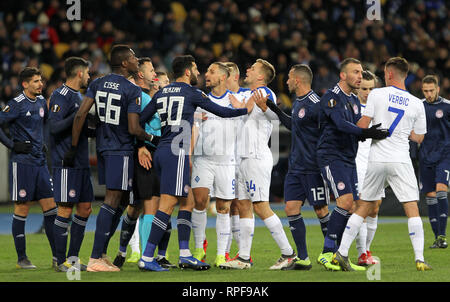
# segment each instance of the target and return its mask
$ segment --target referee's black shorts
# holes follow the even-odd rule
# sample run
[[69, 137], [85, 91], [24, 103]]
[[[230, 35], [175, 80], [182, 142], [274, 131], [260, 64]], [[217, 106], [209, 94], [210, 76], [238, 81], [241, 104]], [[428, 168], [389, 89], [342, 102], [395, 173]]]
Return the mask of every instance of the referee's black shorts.
[[[150, 200], [154, 196], [160, 197], [160, 181], [158, 176], [152, 165], [152, 167], [149, 171], [140, 165], [138, 157], [138, 150], [139, 149], [135, 148], [134, 153], [134, 174], [133, 195], [134, 203], [138, 202], [142, 202], [144, 200]], [[153, 147], [146, 145], [147, 149], [150, 151], [152, 158], [155, 150]]]

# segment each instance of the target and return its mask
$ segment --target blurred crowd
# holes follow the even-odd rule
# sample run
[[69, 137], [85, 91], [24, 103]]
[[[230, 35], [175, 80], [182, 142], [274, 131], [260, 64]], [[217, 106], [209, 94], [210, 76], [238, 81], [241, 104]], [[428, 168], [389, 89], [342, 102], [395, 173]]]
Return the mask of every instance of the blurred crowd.
[[[297, 1], [275, 0], [250, 1], [236, 0], [180, 0], [176, 1], [136, 0], [113, 0], [107, 1], [81, 0], [81, 21], [68, 21], [66, 13], [70, 6], [64, 1], [54, 0], [38, 1], [17, 0], [0, 2], [0, 99], [3, 104], [18, 93], [18, 74], [24, 66], [36, 66], [42, 70], [45, 81], [44, 97], [49, 97], [52, 91], [64, 81], [64, 59], [70, 56], [80, 56], [92, 62], [91, 79], [110, 72], [107, 55], [112, 45], [120, 43], [130, 44], [138, 56], [150, 56], [157, 69], [170, 71], [170, 63], [175, 56], [182, 54], [192, 54], [196, 59], [200, 72], [204, 73], [209, 64], [215, 61], [235, 61], [241, 69], [241, 75], [258, 58], [263, 58], [275, 65], [277, 76], [270, 86], [277, 94], [284, 106], [290, 107], [291, 98], [285, 84], [290, 66], [297, 63], [309, 64], [314, 73], [313, 88], [320, 96], [338, 81], [338, 65], [343, 58], [352, 57], [360, 59], [365, 69], [371, 70], [383, 80], [383, 65], [389, 57], [400, 55], [410, 61], [410, 73], [407, 79], [407, 88], [416, 96], [421, 97], [421, 79], [427, 74], [438, 74], [441, 80], [441, 95], [450, 98], [450, 58], [448, 54], [450, 42], [450, 17], [449, 2], [444, 0], [380, 0], [382, 21], [370, 21], [367, 17], [367, 5], [365, 0], [307, 0]], [[200, 87], [205, 84], [201, 79]]]

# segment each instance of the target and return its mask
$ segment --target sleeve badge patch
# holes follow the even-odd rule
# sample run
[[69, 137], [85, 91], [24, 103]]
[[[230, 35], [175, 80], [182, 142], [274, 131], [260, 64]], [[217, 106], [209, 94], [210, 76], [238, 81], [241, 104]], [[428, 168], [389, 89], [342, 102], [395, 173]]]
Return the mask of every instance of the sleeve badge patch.
[[328, 107], [332, 108], [336, 106], [337, 103], [336, 102], [334, 99], [330, 99], [328, 102]]
[[56, 113], [57, 112], [61, 111], [60, 110], [60, 106], [57, 104], [56, 104], [52, 106], [51, 111]]

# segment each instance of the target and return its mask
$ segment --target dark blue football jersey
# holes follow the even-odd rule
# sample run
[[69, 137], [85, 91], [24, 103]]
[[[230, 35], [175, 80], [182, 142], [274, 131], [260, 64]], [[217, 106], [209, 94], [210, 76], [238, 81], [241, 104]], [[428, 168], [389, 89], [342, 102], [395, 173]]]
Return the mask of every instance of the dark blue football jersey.
[[358, 146], [358, 137], [361, 133], [361, 129], [355, 125], [361, 117], [361, 108], [360, 103], [356, 95], [352, 93], [348, 95], [342, 91], [338, 84], [334, 88], [330, 89], [322, 96], [320, 104], [321, 105], [320, 122], [320, 136], [317, 147], [317, 156], [319, 167], [323, 167], [328, 165], [335, 160], [340, 160], [352, 166], [356, 166], [355, 162]]
[[[81, 105], [82, 97], [81, 93], [65, 85], [62, 85], [53, 92], [50, 99], [48, 124], [50, 128], [50, 145], [52, 165], [54, 167], [63, 167], [62, 163], [65, 153], [70, 149], [72, 141], [72, 126], [74, 117], [80, 106]], [[86, 133], [87, 121], [84, 126], [78, 142], [77, 151], [74, 163], [74, 168], [89, 168], [88, 138]]]
[[11, 138], [1, 142], [11, 149], [14, 141], [19, 141], [23, 142], [28, 141], [32, 143], [32, 151], [28, 154], [16, 154], [13, 150], [11, 153], [11, 161], [40, 166], [46, 164], [46, 158], [43, 151], [44, 139], [44, 123], [48, 116], [47, 102], [43, 96], [38, 96], [33, 100], [29, 98], [22, 92], [20, 95], [9, 101], [0, 114], [0, 125], [8, 123], [9, 127], [9, 131]]
[[247, 114], [247, 109], [233, 109], [220, 106], [211, 101], [205, 93], [198, 89], [188, 84], [181, 82], [174, 82], [161, 89], [154, 95], [152, 100], [141, 113], [140, 122], [142, 126], [151, 119], [151, 118], [157, 111], [161, 121], [161, 137], [157, 147], [171, 146], [172, 144], [189, 151], [194, 112], [198, 106], [208, 111], [221, 117], [233, 117]]
[[96, 135], [96, 147], [98, 152], [106, 152], [120, 154], [124, 152], [129, 152], [133, 150], [134, 138], [128, 131], [128, 113], [135, 113], [140, 114], [141, 110], [141, 88], [131, 82], [122, 75], [112, 73], [92, 81], [87, 90], [86, 96], [94, 99], [96, 111], [100, 121], [97, 126]]
[[292, 111], [291, 132], [291, 151], [289, 157], [289, 170], [307, 174], [321, 173], [317, 164], [317, 144], [319, 137], [319, 126], [320, 100], [319, 96], [311, 90], [308, 94], [296, 99], [293, 105]]
[[450, 153], [450, 101], [438, 96], [438, 98], [434, 103], [429, 103], [425, 100], [423, 101], [425, 110], [427, 127], [427, 132], [422, 143], [421, 142], [419, 153], [420, 163], [427, 166], [437, 164], [441, 158]]

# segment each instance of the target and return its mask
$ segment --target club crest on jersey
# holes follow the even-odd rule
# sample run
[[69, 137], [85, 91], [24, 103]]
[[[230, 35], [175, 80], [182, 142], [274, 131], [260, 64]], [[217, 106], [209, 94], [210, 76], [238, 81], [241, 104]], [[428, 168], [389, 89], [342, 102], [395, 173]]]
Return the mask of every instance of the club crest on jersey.
[[56, 112], [55, 113], [60, 111], [60, 106], [56, 104], [52, 106], [52, 112]]
[[72, 188], [69, 192], [69, 196], [72, 198], [74, 198], [76, 195], [76, 191], [73, 189]]
[[8, 105], [6, 105], [3, 109], [2, 111], [5, 112], [9, 112], [10, 110], [10, 106]]
[[303, 118], [305, 116], [306, 112], [305, 108], [301, 108], [298, 113], [298, 117], [301, 118]]
[[27, 194], [26, 190], [22, 189], [19, 191], [19, 196], [22, 198], [26, 197]]
[[328, 102], [328, 107], [332, 108], [336, 106], [337, 103], [336, 102], [334, 99], [330, 99]]
[[41, 107], [39, 111], [40, 117], [44, 117], [44, 109]]
[[443, 116], [444, 115], [442, 110], [440, 109], [438, 109], [435, 114], [436, 117], [438, 118], [442, 118]]
[[355, 104], [353, 106], [353, 110], [355, 114], [358, 114], [359, 112], [358, 106]]
[[190, 187], [188, 186], [190, 185], [185, 185], [184, 190], [185, 193], [188, 193]]
[[345, 188], [345, 184], [343, 182], [339, 182], [337, 186], [339, 190], [344, 190]]

